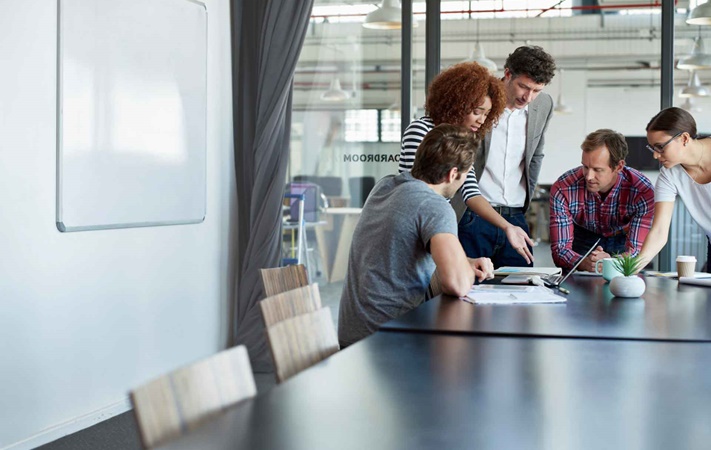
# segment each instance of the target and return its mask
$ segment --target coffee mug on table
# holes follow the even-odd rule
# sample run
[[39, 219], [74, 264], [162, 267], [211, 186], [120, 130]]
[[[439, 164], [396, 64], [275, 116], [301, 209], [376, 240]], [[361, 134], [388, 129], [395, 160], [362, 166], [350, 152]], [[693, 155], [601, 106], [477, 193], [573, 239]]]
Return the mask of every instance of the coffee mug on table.
[[696, 256], [679, 255], [676, 259], [677, 271], [679, 277], [695, 277]]
[[[614, 262], [615, 258], [605, 258], [595, 262], [595, 272], [602, 275], [606, 281], [610, 281], [614, 278], [622, 275], [619, 271], [615, 269]], [[602, 269], [600, 269], [600, 265], [602, 265]]]

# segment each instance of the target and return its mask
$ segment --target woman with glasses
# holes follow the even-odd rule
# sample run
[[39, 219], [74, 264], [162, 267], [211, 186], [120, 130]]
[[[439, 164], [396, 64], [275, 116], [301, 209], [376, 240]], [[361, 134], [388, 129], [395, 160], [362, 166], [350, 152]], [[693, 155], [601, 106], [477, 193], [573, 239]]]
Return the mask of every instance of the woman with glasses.
[[698, 138], [695, 119], [686, 111], [680, 108], [672, 107], [663, 110], [651, 119], [646, 128], [648, 143], [647, 147], [662, 166], [655, 187], [655, 209], [652, 227], [639, 254], [643, 261], [642, 268], [659, 252], [666, 243], [674, 208], [674, 202], [677, 196], [681, 198], [692, 217], [706, 233], [707, 237], [711, 236], [711, 139]]

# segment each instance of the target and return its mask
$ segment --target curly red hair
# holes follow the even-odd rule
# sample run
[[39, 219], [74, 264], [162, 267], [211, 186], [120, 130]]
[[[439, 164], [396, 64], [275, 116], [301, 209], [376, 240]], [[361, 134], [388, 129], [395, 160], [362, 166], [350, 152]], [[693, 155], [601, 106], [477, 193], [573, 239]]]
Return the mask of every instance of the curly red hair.
[[426, 112], [436, 125], [444, 123], [459, 125], [463, 123], [465, 117], [483, 103], [485, 96], [489, 96], [492, 103], [492, 108], [484, 123], [477, 132], [478, 136], [483, 137], [497, 122], [504, 110], [506, 103], [506, 97], [503, 82], [490, 74], [487, 69], [474, 62], [465, 62], [449, 67], [434, 78], [429, 87], [425, 108]]

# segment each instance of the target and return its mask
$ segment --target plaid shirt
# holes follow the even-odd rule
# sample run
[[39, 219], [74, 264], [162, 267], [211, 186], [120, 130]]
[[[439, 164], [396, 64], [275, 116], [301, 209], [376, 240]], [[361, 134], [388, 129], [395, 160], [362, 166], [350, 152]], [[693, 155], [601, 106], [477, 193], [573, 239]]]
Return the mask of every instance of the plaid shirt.
[[638, 253], [651, 227], [654, 210], [654, 189], [648, 178], [638, 171], [625, 166], [618, 176], [617, 181], [603, 200], [600, 194], [587, 191], [582, 167], [571, 169], [560, 177], [552, 186], [550, 196], [550, 229], [551, 251], [555, 265], [569, 269], [582, 256], [572, 250], [574, 224], [607, 238], [622, 233], [626, 234], [626, 247], [628, 252], [634, 255]]

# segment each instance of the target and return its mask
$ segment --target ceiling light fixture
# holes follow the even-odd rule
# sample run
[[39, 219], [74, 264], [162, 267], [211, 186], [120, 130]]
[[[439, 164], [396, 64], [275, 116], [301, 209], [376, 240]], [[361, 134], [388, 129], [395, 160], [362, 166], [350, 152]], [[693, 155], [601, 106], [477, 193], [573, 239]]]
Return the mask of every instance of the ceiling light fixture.
[[681, 105], [681, 108], [687, 111], [692, 112], [701, 112], [702, 108], [695, 104], [691, 98], [686, 98], [685, 102]]
[[573, 113], [573, 108], [564, 103], [563, 88], [563, 72], [564, 71], [560, 70], [559, 83], [559, 93], [557, 98], [556, 105], [554, 108], [554, 113], [559, 114], [569, 114]]
[[573, 108], [564, 103], [564, 98], [562, 92], [558, 94], [556, 105], [554, 109], [554, 112], [558, 114], [572, 114], [573, 112]]
[[707, 2], [697, 6], [692, 10], [687, 19], [685, 23], [692, 25], [711, 25], [711, 2]]
[[348, 100], [350, 96], [348, 93], [341, 88], [340, 80], [336, 77], [334, 77], [330, 85], [329, 89], [321, 94], [320, 98], [325, 101], [332, 102], [342, 102]]
[[[402, 28], [402, 11], [400, 5], [399, 0], [383, 0], [379, 7], [367, 15], [362, 27], [373, 29], [384, 29], [393, 30]], [[417, 23], [413, 21], [413, 28]]]
[[711, 55], [705, 53], [705, 49], [703, 39], [699, 36], [694, 39], [691, 55], [679, 59], [677, 65], [677, 69], [688, 70], [707, 69], [711, 68]]
[[[463, 61], [464, 62], [475, 62], [488, 70], [493, 76], [498, 68], [494, 61], [486, 57], [483, 47], [479, 38], [480, 26], [478, 18], [476, 21], [476, 39], [473, 52], [470, 58]], [[472, 1], [470, 0], [469, 3], [469, 19], [468, 24], [473, 20], [472, 13]]]
[[476, 42], [474, 50], [471, 57], [468, 61], [472, 61], [477, 63], [485, 68], [493, 75], [498, 70], [496, 63], [492, 60], [486, 57], [483, 46], [480, 42]]
[[689, 79], [687, 86], [683, 88], [679, 96], [683, 98], [696, 97], [706, 97], [711, 95], [709, 89], [702, 85], [698, 75], [695, 71], [691, 71]]

